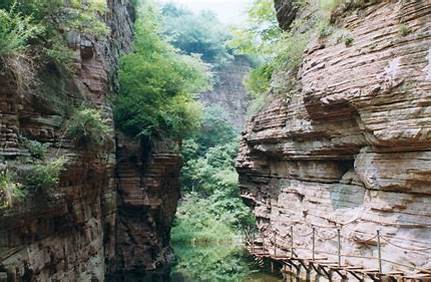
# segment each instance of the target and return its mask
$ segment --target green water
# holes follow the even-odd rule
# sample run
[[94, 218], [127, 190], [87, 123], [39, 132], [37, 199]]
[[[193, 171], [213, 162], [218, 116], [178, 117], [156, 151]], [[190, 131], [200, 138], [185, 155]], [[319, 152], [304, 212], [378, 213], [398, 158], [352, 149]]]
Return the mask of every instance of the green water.
[[249, 282], [277, 282], [282, 281], [281, 277], [271, 274], [263, 268], [258, 265], [252, 258], [248, 256], [243, 247], [232, 244], [204, 245], [180, 244], [174, 244], [173, 246], [176, 256], [176, 262], [171, 270], [170, 278], [172, 282], [218, 281]]
[[254, 259], [249, 256], [242, 247], [234, 244], [203, 245], [181, 244], [176, 244], [172, 245], [176, 256], [176, 260], [170, 268], [160, 270], [153, 272], [143, 272], [123, 273], [108, 277], [107, 282], [282, 282], [281, 277], [270, 273], [268, 264], [264, 268], [257, 264]]

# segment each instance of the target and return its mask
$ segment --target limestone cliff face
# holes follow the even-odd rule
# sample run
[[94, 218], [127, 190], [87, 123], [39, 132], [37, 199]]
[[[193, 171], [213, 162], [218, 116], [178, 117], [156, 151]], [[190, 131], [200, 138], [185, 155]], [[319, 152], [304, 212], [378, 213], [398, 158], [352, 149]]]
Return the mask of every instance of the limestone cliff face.
[[[430, 252], [424, 251], [431, 241], [431, 105], [431, 1], [378, 1], [358, 10], [339, 12], [336, 19], [337, 27], [350, 35], [353, 40], [351, 47], [334, 37], [312, 41], [307, 50], [298, 77], [303, 89], [287, 101], [281, 98], [275, 99], [249, 123], [243, 135], [241, 150], [237, 163], [243, 197], [253, 206], [261, 232], [266, 234], [265, 245], [270, 248], [269, 230], [274, 228], [282, 245], [289, 246], [290, 225], [294, 225], [295, 243], [298, 247], [311, 249], [311, 239], [300, 235], [309, 233], [313, 224], [318, 231], [317, 250], [336, 254], [336, 241], [324, 240], [336, 236], [336, 230], [318, 227], [341, 226], [343, 253], [352, 256], [377, 257], [376, 239], [365, 241], [374, 236], [378, 229], [385, 236], [382, 245], [382, 257], [395, 262], [423, 268], [431, 268]], [[377, 268], [376, 260], [345, 257], [342, 263]], [[397, 269], [412, 270], [384, 262], [384, 270]], [[311, 256], [309, 251], [297, 249], [302, 256]], [[283, 10], [279, 16], [290, 15], [289, 11]], [[394, 245], [408, 248], [403, 250]]]
[[[19, 141], [21, 135], [48, 146], [48, 158], [59, 154], [69, 157], [59, 183], [53, 196], [29, 195], [24, 202], [10, 209], [0, 211], [0, 277], [6, 276], [11, 281], [104, 281], [107, 273], [113, 273], [122, 268], [129, 270], [137, 268], [152, 269], [154, 265], [167, 262], [168, 238], [165, 234], [168, 223], [176, 207], [178, 188], [179, 158], [175, 151], [168, 153], [146, 145], [132, 149], [146, 152], [146, 158], [125, 158], [123, 144], [118, 150], [114, 134], [111, 141], [114, 145], [108, 154], [98, 155], [93, 152], [80, 150], [64, 137], [64, 125], [71, 105], [79, 105], [84, 101], [88, 104], [101, 109], [106, 117], [112, 120], [112, 112], [108, 99], [118, 88], [116, 73], [120, 54], [131, 50], [133, 35], [133, 8], [128, 1], [107, 0], [108, 8], [104, 18], [111, 31], [107, 39], [100, 40], [75, 33], [66, 34], [68, 44], [75, 52], [74, 73], [69, 77], [53, 66], [49, 65], [40, 70], [37, 78], [41, 81], [37, 86], [22, 93], [17, 92], [7, 73], [0, 73], [0, 166], [5, 164], [19, 166], [30, 154]], [[136, 189], [136, 193], [127, 193]]]
[[246, 57], [240, 56], [236, 56], [232, 61], [216, 70], [214, 74], [215, 80], [214, 90], [201, 94], [200, 100], [204, 105], [213, 106], [218, 106], [224, 110], [224, 112], [228, 113], [226, 118], [235, 128], [240, 129], [244, 127], [247, 112], [248, 102], [248, 95], [244, 86], [243, 81], [247, 73], [249, 72], [251, 65], [250, 61]]

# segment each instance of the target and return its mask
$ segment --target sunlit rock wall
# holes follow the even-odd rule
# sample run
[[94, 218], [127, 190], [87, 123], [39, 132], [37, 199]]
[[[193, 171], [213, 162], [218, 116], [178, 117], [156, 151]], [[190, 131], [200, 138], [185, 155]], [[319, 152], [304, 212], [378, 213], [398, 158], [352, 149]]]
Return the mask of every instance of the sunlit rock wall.
[[[343, 40], [337, 40], [337, 33], [325, 39], [316, 39], [308, 45], [298, 77], [303, 88], [289, 99], [276, 98], [251, 120], [243, 134], [241, 149], [237, 162], [243, 198], [253, 207], [258, 220], [258, 227], [265, 236], [265, 245], [272, 250], [272, 230], [276, 231], [279, 245], [290, 247], [290, 226], [294, 225], [295, 245], [300, 248], [311, 249], [311, 236], [300, 236], [310, 233], [312, 224], [316, 226], [318, 234], [316, 248], [320, 251], [337, 254], [336, 230], [322, 227], [342, 227], [342, 254], [354, 256], [377, 257], [376, 238], [364, 243], [380, 230], [383, 236], [382, 245], [383, 258], [399, 263], [422, 268], [431, 268], [431, 254], [426, 249], [431, 243], [431, 27], [431, 1], [379, 1], [366, 7], [339, 13], [336, 18], [336, 28], [354, 38], [351, 46], [346, 46]], [[343, 257], [343, 264], [362, 265], [368, 268], [377, 268], [377, 260]], [[399, 269], [406, 271], [413, 270], [383, 262], [384, 271]], [[311, 257], [310, 251], [298, 249], [299, 255]], [[290, 11], [282, 11], [281, 18]], [[393, 245], [408, 247], [404, 250]], [[336, 255], [331, 260], [336, 261]]]

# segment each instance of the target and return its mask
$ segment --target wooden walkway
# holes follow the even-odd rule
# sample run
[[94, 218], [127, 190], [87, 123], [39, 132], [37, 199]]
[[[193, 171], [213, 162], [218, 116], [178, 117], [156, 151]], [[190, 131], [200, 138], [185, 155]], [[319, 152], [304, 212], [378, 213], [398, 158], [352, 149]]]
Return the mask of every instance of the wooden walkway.
[[356, 267], [355, 266], [341, 265], [334, 261], [329, 261], [327, 257], [301, 258], [295, 256], [275, 256], [270, 254], [267, 250], [260, 246], [248, 246], [247, 249], [249, 253], [259, 259], [268, 259], [272, 262], [277, 262], [282, 264], [283, 266], [281, 270], [283, 274], [290, 275], [307, 280], [310, 281], [311, 273], [314, 272], [316, 276], [323, 277], [331, 281], [334, 280], [344, 280], [344, 281], [352, 279], [360, 281], [370, 280], [375, 281], [431, 281], [431, 273], [423, 273], [419, 272], [415, 274], [406, 274], [402, 271], [396, 272], [381, 273], [378, 269], [366, 269], [360, 266]]
[[[291, 228], [290, 243], [288, 247], [277, 244], [277, 234], [273, 231], [267, 232], [267, 234], [273, 234], [272, 238], [266, 237], [259, 240], [255, 238], [251, 240], [247, 240], [247, 251], [258, 260], [266, 260], [270, 262], [272, 267], [275, 263], [287, 281], [287, 277], [295, 277], [295, 281], [313, 281], [322, 278], [332, 281], [336, 280], [345, 281], [413, 281], [431, 281], [431, 270], [416, 268], [387, 260], [382, 259], [381, 250], [382, 246], [381, 241], [385, 240], [383, 236], [377, 231], [377, 235], [370, 239], [377, 240], [378, 257], [367, 257], [351, 256], [341, 253], [341, 240], [340, 229], [337, 230], [337, 235], [327, 240], [336, 239], [338, 244], [337, 254], [332, 253], [328, 256], [321, 252], [316, 251], [316, 231], [314, 227], [311, 233], [305, 235], [311, 235], [312, 247], [310, 250], [300, 248], [295, 246], [293, 240], [293, 227]], [[347, 257], [367, 259], [376, 261], [377, 269], [366, 269], [361, 266], [346, 265], [342, 263], [342, 258], [349, 258]], [[382, 263], [384, 262], [400, 268], [399, 270], [383, 273]], [[299, 250], [303, 251], [307, 250], [310, 254], [309, 256], [300, 255], [296, 254]], [[400, 265], [412, 269], [412, 272], [402, 271]], [[270, 250], [265, 246], [264, 242], [270, 242]], [[338, 261], [329, 261], [335, 257]], [[428, 252], [428, 248], [423, 248], [423, 250]]]

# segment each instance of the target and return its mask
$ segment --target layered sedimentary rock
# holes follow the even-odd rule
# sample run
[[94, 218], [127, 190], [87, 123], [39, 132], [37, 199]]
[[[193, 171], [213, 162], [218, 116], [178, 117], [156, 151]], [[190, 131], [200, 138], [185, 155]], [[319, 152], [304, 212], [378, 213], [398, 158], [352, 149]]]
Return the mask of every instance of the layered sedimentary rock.
[[215, 84], [213, 90], [201, 94], [200, 100], [204, 105], [211, 106], [217, 106], [224, 110], [223, 112], [227, 113], [226, 120], [230, 122], [235, 128], [240, 129], [244, 126], [247, 113], [248, 101], [248, 96], [245, 88], [243, 82], [251, 67], [250, 61], [245, 56], [236, 56], [233, 60], [220, 67], [215, 70], [214, 75]]
[[[52, 195], [29, 194], [24, 202], [0, 211], [0, 278], [7, 276], [8, 281], [104, 281], [107, 273], [114, 273], [122, 267], [128, 271], [137, 268], [150, 269], [154, 265], [166, 262], [168, 254], [166, 228], [175, 209], [178, 192], [179, 156], [173, 151], [153, 150], [149, 145], [139, 149], [148, 155], [147, 159], [131, 158], [125, 163], [133, 168], [133, 177], [140, 178], [139, 182], [123, 179], [124, 175], [115, 172], [127, 171], [122, 155], [123, 147], [116, 153], [116, 141], [113, 133], [109, 153], [102, 154], [77, 148], [65, 136], [65, 125], [69, 112], [84, 102], [90, 107], [98, 107], [113, 126], [112, 112], [108, 99], [118, 88], [116, 73], [120, 54], [131, 50], [133, 35], [133, 8], [129, 2], [109, 0], [104, 18], [111, 31], [106, 39], [102, 40], [72, 32], [65, 35], [69, 45], [74, 51], [75, 59], [71, 78], [53, 65], [48, 65], [39, 71], [36, 78], [40, 82], [31, 89], [17, 90], [12, 78], [7, 72], [0, 74], [0, 167], [4, 168], [5, 164], [25, 167], [29, 152], [22, 144], [21, 137], [37, 141], [48, 146], [47, 159], [54, 159], [66, 155], [68, 160], [61, 174], [59, 186], [54, 189]], [[140, 192], [128, 194], [134, 190]]]
[[[431, 257], [428, 248], [431, 242], [431, 9], [431, 1], [376, 1], [358, 9], [338, 11], [335, 21], [338, 32], [327, 38], [315, 39], [307, 48], [298, 76], [302, 88], [289, 99], [276, 98], [262, 111], [251, 120], [243, 134], [241, 149], [237, 164], [242, 194], [257, 215], [260, 232], [265, 234], [264, 245], [272, 250], [275, 232], [279, 252], [283, 253], [283, 246], [289, 250], [291, 226], [293, 226], [296, 251], [300, 256], [310, 256], [312, 227], [316, 227], [316, 250], [337, 261], [337, 227], [341, 229], [341, 244], [344, 264], [377, 268], [377, 260], [358, 257], [378, 257], [376, 231], [381, 230], [382, 258], [405, 266], [383, 262], [383, 271], [400, 269], [406, 272], [431, 268]], [[340, 32], [353, 40], [348, 43], [338, 37]], [[290, 13], [285, 10], [280, 16]]]
[[119, 199], [116, 234], [116, 274], [129, 273], [142, 273], [159, 269], [172, 259], [172, 252], [169, 246], [170, 236], [170, 230], [175, 214], [178, 201], [180, 197], [180, 171], [182, 160], [176, 149], [178, 145], [170, 141], [158, 141], [151, 144], [139, 144], [122, 137], [118, 139], [117, 162], [116, 170]]

